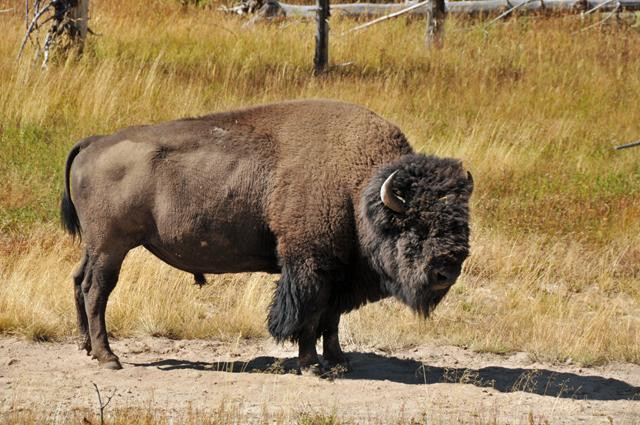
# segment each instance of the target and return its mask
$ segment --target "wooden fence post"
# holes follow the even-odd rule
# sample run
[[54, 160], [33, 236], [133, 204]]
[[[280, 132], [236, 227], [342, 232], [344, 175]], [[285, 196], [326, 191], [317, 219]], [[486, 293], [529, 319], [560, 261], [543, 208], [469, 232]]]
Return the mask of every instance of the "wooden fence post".
[[317, 75], [325, 71], [328, 65], [328, 54], [329, 32], [329, 28], [328, 19], [330, 15], [330, 0], [316, 0], [317, 9], [316, 14], [317, 22], [316, 45], [314, 60], [314, 66], [315, 74]]
[[433, 46], [439, 48], [443, 46], [444, 38], [445, 3], [445, 0], [430, 0], [427, 6], [428, 11], [427, 14], [427, 26], [425, 38], [425, 41], [428, 47]]

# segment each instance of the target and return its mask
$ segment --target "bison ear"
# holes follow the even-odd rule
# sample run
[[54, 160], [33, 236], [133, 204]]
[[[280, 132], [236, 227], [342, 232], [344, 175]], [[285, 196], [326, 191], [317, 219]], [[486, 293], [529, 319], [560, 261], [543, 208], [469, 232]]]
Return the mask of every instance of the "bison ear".
[[385, 180], [381, 187], [380, 192], [380, 197], [382, 202], [385, 206], [398, 213], [405, 213], [407, 208], [405, 200], [393, 193], [392, 188], [392, 182], [394, 177], [398, 170], [396, 170]]
[[473, 190], [474, 184], [473, 178], [471, 173], [468, 170], [467, 172], [467, 179], [470, 185], [471, 189], [472, 190]]

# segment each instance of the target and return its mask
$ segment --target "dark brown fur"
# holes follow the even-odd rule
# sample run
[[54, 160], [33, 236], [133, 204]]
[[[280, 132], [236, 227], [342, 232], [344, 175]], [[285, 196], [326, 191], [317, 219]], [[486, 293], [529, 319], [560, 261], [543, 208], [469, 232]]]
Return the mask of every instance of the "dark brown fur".
[[[96, 136], [76, 144], [67, 161], [67, 184], [61, 208], [64, 225], [72, 233], [83, 233], [85, 255], [74, 276], [79, 328], [85, 349], [109, 368], [121, 366], [108, 345], [104, 316], [108, 295], [115, 286], [123, 259], [129, 250], [141, 245], [172, 266], [194, 274], [262, 271], [281, 274], [268, 319], [270, 332], [277, 340], [292, 339], [299, 343], [301, 368], [317, 364], [316, 339], [323, 336], [324, 356], [331, 363], [347, 362], [339, 346], [337, 330], [341, 313], [392, 294], [425, 315], [447, 292], [430, 288], [438, 279], [453, 283], [468, 252], [468, 200], [473, 186], [458, 161], [415, 155], [400, 129], [364, 108], [341, 102], [318, 100], [279, 103], [202, 117], [129, 128], [108, 136]], [[381, 184], [394, 170], [399, 170], [393, 188], [405, 197], [410, 210], [401, 215], [384, 207], [378, 194]], [[444, 195], [451, 195], [451, 201], [441, 201]], [[69, 177], [73, 186], [72, 198], [69, 191]]]

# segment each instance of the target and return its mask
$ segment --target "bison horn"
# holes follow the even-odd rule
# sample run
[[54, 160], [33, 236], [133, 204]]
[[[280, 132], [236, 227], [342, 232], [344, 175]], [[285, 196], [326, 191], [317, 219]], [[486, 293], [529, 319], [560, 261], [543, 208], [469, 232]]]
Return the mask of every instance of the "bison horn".
[[393, 178], [398, 171], [396, 170], [388, 177], [382, 185], [380, 191], [380, 196], [383, 204], [392, 210], [398, 213], [403, 213], [407, 210], [405, 201], [400, 197], [393, 193], [391, 187]]

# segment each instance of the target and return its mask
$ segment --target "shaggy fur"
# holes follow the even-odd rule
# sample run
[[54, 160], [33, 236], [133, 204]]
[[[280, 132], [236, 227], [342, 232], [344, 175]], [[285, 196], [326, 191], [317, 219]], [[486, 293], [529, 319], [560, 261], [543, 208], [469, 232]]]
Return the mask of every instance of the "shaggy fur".
[[[334, 364], [347, 362], [338, 342], [339, 314], [392, 294], [425, 316], [446, 293], [455, 280], [468, 253], [468, 201], [473, 185], [458, 161], [414, 154], [400, 129], [366, 109], [342, 102], [318, 100], [279, 103], [202, 117], [129, 128], [108, 136], [96, 136], [82, 141], [72, 149], [67, 161], [61, 215], [66, 229], [72, 234], [83, 232], [85, 255], [74, 275], [79, 328], [85, 348], [106, 367], [121, 367], [109, 347], [104, 317], [108, 296], [116, 283], [121, 264], [129, 249], [142, 245], [165, 262], [193, 274], [198, 282], [203, 273], [229, 273], [259, 271], [281, 273], [268, 317], [269, 332], [277, 339], [298, 341], [302, 368], [318, 363], [315, 342], [322, 335], [325, 359]], [[401, 215], [383, 205], [378, 194], [383, 181], [398, 169], [391, 188], [408, 201], [408, 210]]]
[[[363, 194], [362, 215], [364, 226], [360, 239], [364, 252], [373, 267], [383, 279], [384, 289], [426, 317], [449, 290], [432, 290], [433, 271], [442, 271], [449, 275], [456, 276], [460, 273], [462, 264], [469, 252], [468, 204], [473, 185], [457, 160], [410, 154], [382, 168], [372, 180]], [[380, 187], [386, 178], [398, 169], [393, 181], [395, 192], [407, 201], [408, 210], [403, 214], [395, 213], [382, 205], [379, 194]]]

